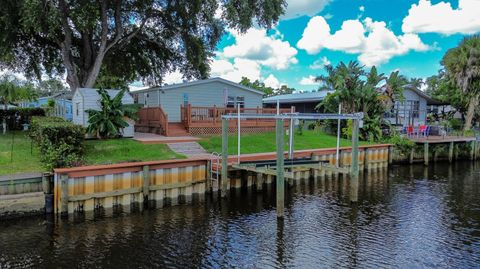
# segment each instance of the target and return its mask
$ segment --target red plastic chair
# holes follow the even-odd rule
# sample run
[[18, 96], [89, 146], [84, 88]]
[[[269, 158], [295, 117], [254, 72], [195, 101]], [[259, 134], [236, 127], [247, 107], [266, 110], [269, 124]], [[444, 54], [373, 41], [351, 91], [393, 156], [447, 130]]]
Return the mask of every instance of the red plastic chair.
[[407, 136], [409, 136], [409, 137], [414, 135], [414, 129], [413, 125], [409, 125], [407, 128]]

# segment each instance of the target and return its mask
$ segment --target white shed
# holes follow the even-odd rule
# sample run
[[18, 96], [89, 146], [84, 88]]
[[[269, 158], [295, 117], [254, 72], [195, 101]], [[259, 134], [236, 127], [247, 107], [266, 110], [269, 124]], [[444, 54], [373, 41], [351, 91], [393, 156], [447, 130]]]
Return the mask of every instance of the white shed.
[[[87, 127], [88, 125], [88, 113], [85, 111], [91, 109], [100, 110], [100, 100], [101, 98], [96, 89], [90, 88], [80, 88], [75, 91], [72, 99], [73, 113], [73, 123]], [[129, 127], [122, 129], [123, 137], [134, 137], [134, 121], [128, 119]], [[131, 95], [127, 91], [124, 95], [122, 99], [122, 104], [133, 104], [134, 101]], [[106, 90], [111, 98], [115, 97], [121, 90]]]

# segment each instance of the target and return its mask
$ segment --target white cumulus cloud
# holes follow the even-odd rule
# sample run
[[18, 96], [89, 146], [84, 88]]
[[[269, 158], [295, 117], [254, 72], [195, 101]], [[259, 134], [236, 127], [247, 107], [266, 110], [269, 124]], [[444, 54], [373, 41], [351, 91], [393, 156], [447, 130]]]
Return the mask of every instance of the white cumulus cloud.
[[480, 0], [458, 0], [458, 8], [454, 9], [450, 3], [442, 1], [435, 4], [428, 0], [420, 0], [418, 4], [413, 4], [410, 9], [408, 15], [403, 19], [402, 30], [406, 33], [439, 33], [449, 35], [457, 33], [464, 34], [472, 34], [480, 31]]
[[311, 75], [307, 77], [302, 77], [300, 81], [299, 82], [300, 85], [308, 86], [317, 85], [320, 83], [316, 82], [315, 81], [315, 76]]
[[480, 31], [480, 0], [458, 0], [458, 8], [454, 9], [450, 3], [444, 1], [434, 4], [428, 0], [420, 0], [417, 4], [413, 4], [408, 12], [408, 15], [403, 19], [402, 30], [406, 33], [438, 33], [448, 35], [457, 33], [464, 34], [473, 34]]
[[326, 20], [321, 16], [316, 16], [311, 19], [304, 30], [302, 37], [297, 43], [297, 47], [305, 50], [310, 54], [316, 54], [324, 48], [349, 53], [359, 54], [358, 60], [365, 65], [370, 66], [383, 64], [393, 57], [406, 54], [410, 51], [425, 51], [429, 49], [429, 46], [425, 45], [416, 34], [409, 33], [397, 36], [388, 28], [385, 22], [381, 21], [373, 21], [370, 17], [362, 21], [358, 19], [344, 21], [340, 29], [332, 34], [330, 27]]
[[309, 67], [312, 69], [321, 69], [325, 67], [327, 65], [331, 65], [331, 63], [329, 59], [325, 56], [323, 56], [323, 57], [314, 61]]
[[313, 16], [317, 14], [323, 10], [332, 0], [314, 0], [316, 1], [308, 0], [288, 0], [287, 3], [288, 5], [285, 13], [281, 19], [290, 19], [303, 16]]
[[235, 82], [240, 82], [242, 77], [246, 77], [253, 81], [261, 78], [260, 73], [260, 66], [257, 62], [250, 60], [238, 58], [235, 58], [232, 64], [230, 61], [223, 59], [218, 60], [214, 59], [211, 65], [211, 75], [214, 77], [221, 77], [228, 80]]
[[263, 81], [266, 87], [270, 87], [274, 89], [277, 89], [281, 87], [285, 83], [280, 83], [280, 81], [272, 74], [271, 74]]
[[295, 58], [297, 51], [292, 45], [291, 47], [289, 41], [281, 41], [282, 35], [277, 31], [275, 35], [268, 36], [266, 30], [252, 28], [243, 34], [233, 31], [230, 32], [234, 37], [236, 42], [233, 45], [225, 47], [223, 51], [223, 56], [227, 58], [242, 58], [256, 61], [260, 64], [266, 66], [279, 70], [288, 68], [290, 64], [294, 64], [299, 61]]

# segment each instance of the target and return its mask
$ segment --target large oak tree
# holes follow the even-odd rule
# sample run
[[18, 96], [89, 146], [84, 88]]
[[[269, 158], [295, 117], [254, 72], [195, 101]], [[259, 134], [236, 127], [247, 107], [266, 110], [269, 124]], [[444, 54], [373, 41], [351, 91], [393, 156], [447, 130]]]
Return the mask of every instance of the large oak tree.
[[208, 76], [210, 59], [214, 56], [214, 50], [226, 27], [242, 32], [253, 26], [268, 28], [278, 21], [286, 6], [285, 0], [94, 0], [0, 0], [0, 66], [24, 73], [28, 77], [41, 78], [42, 73], [55, 76], [67, 75], [67, 82], [72, 90], [81, 87], [93, 87], [98, 77], [129, 81], [141, 78], [149, 84], [160, 84], [163, 74], [175, 70], [181, 71], [186, 78], [204, 78]]

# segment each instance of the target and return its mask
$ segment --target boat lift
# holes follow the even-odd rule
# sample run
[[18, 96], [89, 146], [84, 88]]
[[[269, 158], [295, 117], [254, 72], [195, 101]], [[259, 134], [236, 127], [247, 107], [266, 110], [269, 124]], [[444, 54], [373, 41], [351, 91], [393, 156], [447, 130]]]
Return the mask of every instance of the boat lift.
[[[268, 114], [260, 114], [240, 113], [235, 113], [222, 116], [222, 150], [221, 193], [222, 197], [226, 197], [228, 184], [228, 146], [229, 120], [238, 120], [238, 138], [238, 165], [240, 165], [240, 136], [241, 128], [240, 121], [243, 119], [269, 119], [276, 120], [276, 160], [275, 164], [276, 174], [276, 195], [277, 217], [283, 218], [284, 214], [284, 199], [285, 177], [284, 140], [284, 121], [289, 120], [291, 125], [296, 120], [353, 120], [352, 143], [352, 164], [350, 170], [351, 183], [350, 198], [352, 202], [357, 202], [358, 198], [359, 158], [359, 129], [363, 122], [364, 113], [342, 114], [298, 113]], [[290, 145], [293, 145], [293, 128], [290, 128]], [[289, 158], [293, 160], [293, 147], [291, 146], [289, 150]]]

